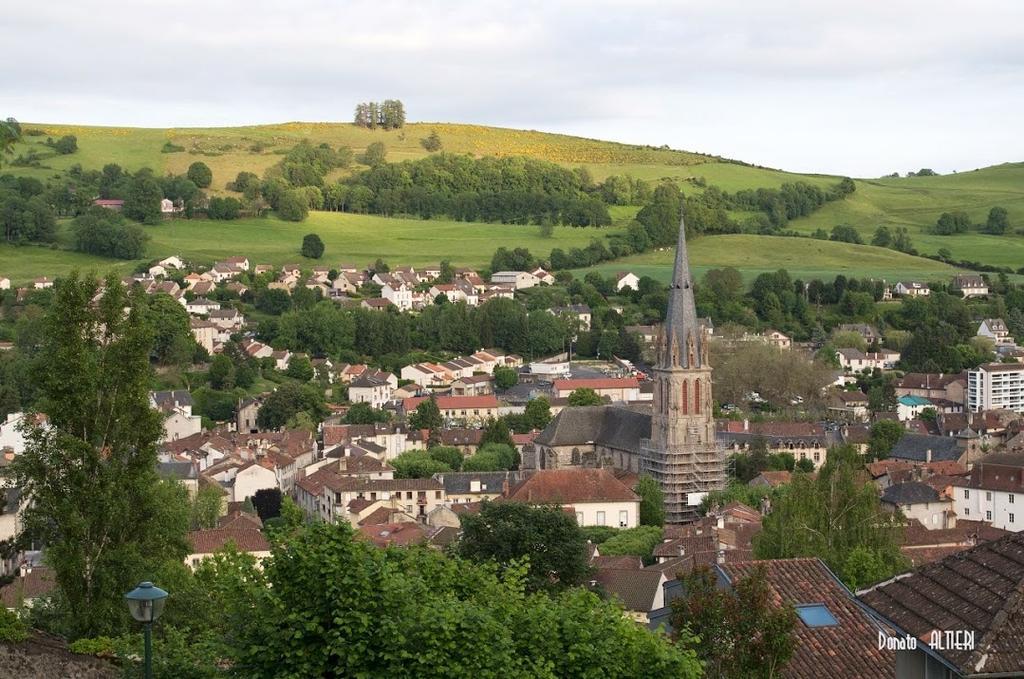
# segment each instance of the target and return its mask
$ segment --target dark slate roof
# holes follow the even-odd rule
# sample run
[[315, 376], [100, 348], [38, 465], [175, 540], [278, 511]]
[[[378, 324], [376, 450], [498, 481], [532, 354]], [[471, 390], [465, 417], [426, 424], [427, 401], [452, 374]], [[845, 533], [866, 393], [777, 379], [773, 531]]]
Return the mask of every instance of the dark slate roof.
[[905, 433], [896, 444], [890, 454], [890, 458], [925, 462], [927, 457], [927, 451], [931, 449], [931, 457], [932, 461], [949, 460], [958, 460], [962, 453], [955, 438], [950, 437]]
[[860, 599], [887, 623], [896, 626], [900, 632], [927, 640], [933, 630], [947, 631], [954, 630], [972, 631], [976, 634], [974, 650], [930, 650], [957, 667], [962, 675], [1009, 673], [1024, 673], [1024, 595], [1024, 533], [1013, 534], [952, 555], [860, 592]]
[[548, 446], [576, 445], [593, 442], [616, 449], [638, 452], [640, 439], [651, 438], [651, 414], [619, 406], [582, 406], [564, 408], [535, 439], [535, 443]]
[[893, 505], [904, 505], [937, 502], [941, 500], [938, 491], [923, 482], [911, 481], [902, 483], [897, 483], [888, 487], [883, 494], [882, 501]]
[[158, 473], [162, 478], [169, 479], [185, 480], [190, 479], [197, 479], [198, 475], [195, 467], [192, 462], [184, 461], [180, 462], [176, 461], [170, 462], [160, 462], [157, 469]]
[[594, 579], [609, 596], [621, 602], [625, 610], [646, 613], [652, 610], [654, 600], [662, 583], [663, 574], [659, 571], [650, 571], [632, 568], [628, 569], [606, 569], [597, 569], [594, 575]]
[[[442, 482], [447, 494], [467, 494], [471, 492], [477, 492], [491, 494], [496, 493], [500, 494], [507, 480], [510, 487], [515, 485], [520, 481], [520, 476], [517, 472], [501, 471], [497, 472], [450, 472], [434, 474], [434, 478]], [[475, 480], [481, 483], [479, 491], [471, 491], [471, 483]]]
[[157, 407], [163, 410], [169, 410], [176, 405], [185, 406], [192, 406], [193, 402], [189, 390], [174, 390], [172, 391], [156, 391], [152, 392], [152, 397]]
[[733, 582], [752, 574], [759, 566], [765, 567], [765, 577], [772, 592], [771, 601], [789, 605], [824, 604], [839, 624], [833, 626], [809, 627], [798, 617], [793, 628], [794, 654], [782, 669], [781, 676], [801, 679], [842, 678], [848, 677], [869, 678], [894, 677], [895, 653], [889, 650], [880, 650], [877, 643], [879, 626], [857, 602], [853, 595], [818, 558], [798, 558], [761, 561], [747, 561], [717, 566]]

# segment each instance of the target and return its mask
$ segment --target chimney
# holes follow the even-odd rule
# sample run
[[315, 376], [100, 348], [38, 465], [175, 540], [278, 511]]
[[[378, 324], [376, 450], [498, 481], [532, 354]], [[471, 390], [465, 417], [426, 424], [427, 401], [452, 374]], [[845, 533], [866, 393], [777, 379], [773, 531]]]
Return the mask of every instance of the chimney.
[[932, 451], [933, 450], [929, 449], [926, 451], [926, 455], [925, 459], [926, 463], [931, 463], [932, 459]]

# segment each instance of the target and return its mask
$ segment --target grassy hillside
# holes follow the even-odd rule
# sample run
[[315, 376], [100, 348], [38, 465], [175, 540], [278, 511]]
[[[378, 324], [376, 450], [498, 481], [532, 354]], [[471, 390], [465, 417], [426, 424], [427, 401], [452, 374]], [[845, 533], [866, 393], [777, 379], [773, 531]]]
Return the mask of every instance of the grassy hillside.
[[[352, 147], [357, 153], [376, 140], [385, 143], [390, 161], [426, 156], [419, 141], [436, 129], [447, 151], [484, 156], [523, 155], [589, 169], [597, 181], [614, 174], [628, 174], [652, 181], [667, 179], [679, 182], [687, 193], [700, 190], [686, 180], [701, 177], [726, 191], [778, 187], [787, 182], [806, 181], [826, 188], [838, 181], [836, 176], [799, 174], [743, 165], [700, 154], [536, 132], [478, 126], [437, 123], [410, 124], [401, 130], [368, 130], [343, 123], [291, 123], [250, 127], [148, 129], [74, 126], [23, 123], [25, 130], [43, 130], [48, 136], [77, 135], [80, 150], [73, 155], [45, 158], [40, 168], [4, 167], [0, 171], [47, 178], [77, 163], [92, 169], [114, 161], [133, 171], [147, 165], [158, 172], [184, 172], [189, 164], [200, 159], [212, 168], [215, 177], [210, 191], [218, 194], [241, 169], [259, 173], [276, 163], [300, 139]], [[244, 220], [233, 224], [198, 222], [154, 228], [153, 257], [177, 251], [205, 259], [246, 251], [275, 263], [294, 258], [299, 234], [317, 230], [326, 239], [329, 255], [342, 260], [382, 256], [397, 263], [437, 262], [443, 255], [464, 264], [482, 265], [498, 245], [520, 245], [545, 255], [552, 248], [585, 244], [597, 232], [573, 230], [543, 243], [534, 228], [410, 221], [348, 215], [314, 215], [305, 224], [295, 225], [273, 220]], [[979, 224], [992, 206], [1001, 205], [1009, 211], [1012, 229], [1024, 228], [1024, 162], [945, 176], [856, 180], [857, 192], [789, 225], [805, 233], [843, 223], [857, 227], [867, 242], [877, 225], [908, 226], [916, 249], [932, 254], [945, 247], [955, 258], [1017, 268], [1024, 265], [1024, 236], [1010, 234], [999, 237], [974, 233], [946, 238], [925, 233], [943, 211], [964, 210]], [[777, 255], [808, 273], [860, 272], [866, 275], [934, 270], [936, 263], [882, 252], [867, 258], [830, 257], [820, 244], [790, 244], [776, 254], [743, 250], [763, 247], [763, 240], [751, 236], [720, 241], [741, 250], [727, 255], [749, 275], [775, 267], [771, 260]], [[0, 248], [0, 271], [19, 279], [41, 274], [55, 274], [91, 258], [49, 250]], [[45, 136], [26, 136], [15, 148], [16, 156], [33, 148], [45, 152]], [[637, 207], [614, 207], [611, 211], [617, 228], [628, 224]], [[648, 254], [632, 264], [659, 267], [656, 254]], [[184, 152], [160, 153], [167, 142], [183, 147]], [[613, 262], [603, 268], [616, 270], [623, 267]]]
[[[945, 264], [881, 248], [810, 239], [749, 235], [704, 236], [689, 243], [690, 257], [695, 276], [699, 277], [710, 268], [733, 267], [740, 269], [748, 280], [760, 273], [785, 268], [793, 277], [829, 279], [840, 273], [851, 276], [880, 278], [892, 281], [902, 278], [925, 280], [948, 279], [956, 270]], [[647, 275], [662, 281], [670, 280], [674, 258], [674, 249], [664, 249], [630, 257], [588, 269], [610, 275], [620, 271], [631, 271], [640, 276]]]
[[[366, 265], [381, 257], [393, 265], [437, 263], [446, 258], [456, 265], [487, 266], [498, 246], [526, 247], [535, 253], [548, 253], [554, 247], [569, 248], [586, 246], [591, 239], [613, 232], [609, 229], [556, 227], [551, 238], [541, 238], [538, 227], [431, 220], [426, 221], [314, 211], [303, 223], [284, 222], [273, 217], [235, 220], [229, 222], [205, 220], [173, 220], [160, 225], [143, 227], [151, 237], [146, 261], [176, 254], [198, 263], [212, 264], [214, 260], [234, 255], [245, 255], [255, 262], [277, 265], [304, 261], [312, 265], [312, 260], [302, 260], [299, 251], [303, 235], [314, 232], [321, 236], [326, 248], [322, 264], [329, 265], [344, 263]], [[0, 244], [0, 272], [16, 283], [24, 283], [40, 275], [59, 275], [76, 268], [124, 272], [132, 270], [139, 262], [121, 262], [48, 247], [28, 246], [19, 247]], [[61, 233], [62, 246], [70, 245], [70, 234], [65, 224]]]

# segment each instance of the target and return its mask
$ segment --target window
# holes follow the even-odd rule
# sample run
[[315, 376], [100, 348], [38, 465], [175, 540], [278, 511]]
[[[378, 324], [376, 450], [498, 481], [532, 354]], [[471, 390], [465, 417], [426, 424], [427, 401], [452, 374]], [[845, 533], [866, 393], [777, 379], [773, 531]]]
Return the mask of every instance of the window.
[[992, 499], [992, 493], [990, 492], [986, 492], [986, 496], [985, 500], [990, 502]]
[[964, 499], [969, 499], [970, 497], [970, 493], [969, 489], [965, 489], [964, 492]]
[[964, 510], [964, 514], [965, 516], [969, 516], [970, 514], [970, 509], [965, 507]]
[[838, 625], [838, 621], [824, 604], [808, 604], [795, 606], [796, 612], [805, 625], [812, 628], [834, 626]]
[[606, 525], [605, 512], [603, 511], [596, 511], [596, 525], [602, 526]]
[[820, 460], [820, 452], [815, 450], [814, 455], [814, 462], [819, 464]]
[[682, 414], [688, 414], [688, 382], [684, 381], [681, 386], [681, 406]]
[[576, 514], [576, 518], [578, 525], [582, 526], [583, 524], [583, 513], [581, 512], [577, 512]]
[[1013, 495], [1012, 493], [1008, 495], [1008, 503], [1013, 504], [1014, 502], [1014, 493]]
[[435, 499], [441, 500], [441, 491], [435, 491]]
[[1015, 522], [1015, 515], [1012, 513], [1011, 512], [1008, 516], [1009, 520], [1009, 524], [1010, 522], [1011, 524]]
[[992, 515], [991, 510], [986, 510], [986, 520], [991, 521], [992, 517]]
[[628, 527], [628, 510], [619, 510], [619, 527]]

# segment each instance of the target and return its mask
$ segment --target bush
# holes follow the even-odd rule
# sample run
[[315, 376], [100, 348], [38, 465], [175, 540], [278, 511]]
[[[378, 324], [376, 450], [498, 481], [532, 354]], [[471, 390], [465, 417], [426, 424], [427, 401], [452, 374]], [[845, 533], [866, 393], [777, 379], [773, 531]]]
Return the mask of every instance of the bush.
[[71, 154], [78, 150], [77, 139], [74, 135], [65, 135], [53, 143], [52, 147], [58, 154], [65, 155]]
[[161, 149], [161, 153], [177, 153], [185, 151], [185, 146], [177, 145], [167, 140]]
[[208, 218], [218, 220], [233, 220], [239, 217], [242, 206], [241, 202], [233, 197], [229, 197], [223, 198], [219, 197], [215, 197], [210, 199], [207, 211]]
[[301, 189], [291, 189], [285, 191], [280, 197], [277, 204], [277, 212], [279, 217], [284, 220], [297, 222], [302, 221], [308, 216], [309, 207], [307, 195], [305, 191]]
[[85, 655], [91, 655], [103, 657], [114, 657], [116, 654], [115, 641], [109, 637], [103, 636], [92, 638], [85, 638], [76, 640], [69, 645], [69, 650], [73, 653]]
[[28, 626], [20, 619], [16, 613], [5, 608], [0, 607], [0, 641], [15, 642], [15, 643], [24, 641], [29, 637]]
[[198, 188], [207, 188], [211, 185], [213, 177], [211, 169], [204, 163], [200, 161], [196, 161], [190, 165], [187, 171], [187, 176]]
[[316, 234], [307, 234], [302, 241], [301, 253], [303, 257], [318, 259], [322, 257], [325, 247], [321, 238]]

